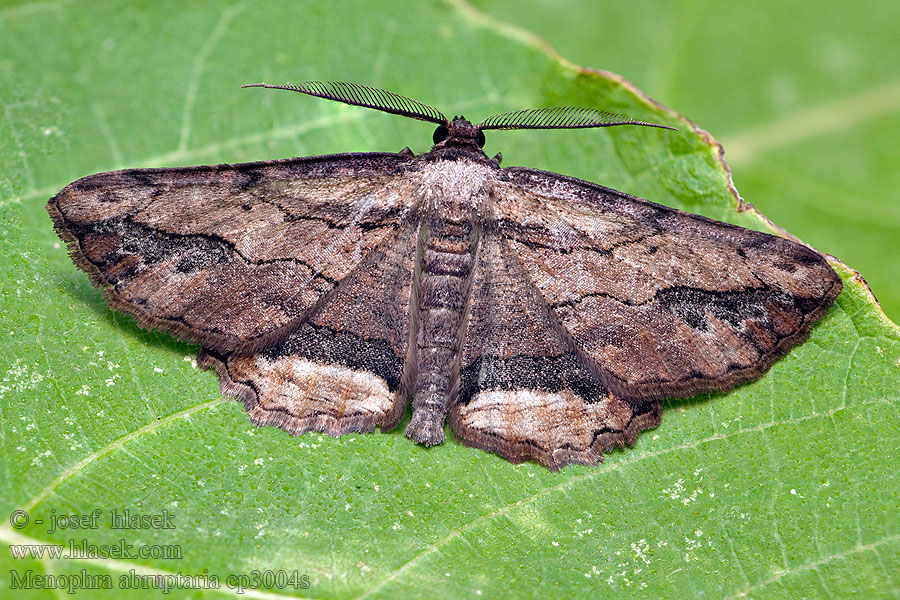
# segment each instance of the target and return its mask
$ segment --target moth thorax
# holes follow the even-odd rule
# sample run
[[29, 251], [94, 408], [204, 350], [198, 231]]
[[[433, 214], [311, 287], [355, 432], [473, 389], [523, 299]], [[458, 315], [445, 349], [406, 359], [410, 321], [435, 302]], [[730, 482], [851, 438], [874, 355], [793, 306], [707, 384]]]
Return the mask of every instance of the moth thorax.
[[454, 220], [464, 219], [466, 215], [474, 215], [474, 211], [479, 212], [494, 174], [490, 168], [478, 163], [466, 160], [439, 160], [427, 165], [423, 170], [421, 187], [426, 211]]

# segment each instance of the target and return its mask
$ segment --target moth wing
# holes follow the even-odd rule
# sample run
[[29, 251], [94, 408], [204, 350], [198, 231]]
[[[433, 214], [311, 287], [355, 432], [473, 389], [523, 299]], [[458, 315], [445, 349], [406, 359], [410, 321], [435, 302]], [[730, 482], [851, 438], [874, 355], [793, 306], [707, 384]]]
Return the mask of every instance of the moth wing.
[[601, 460], [602, 452], [614, 446], [633, 443], [638, 432], [659, 423], [659, 401], [626, 401], [612, 394], [572, 339], [548, 310], [525, 270], [497, 231], [487, 226], [483, 233], [474, 268], [460, 358], [459, 394], [449, 413], [450, 426], [466, 444], [497, 453], [513, 462], [535, 460], [554, 470], [568, 463], [596, 464]]
[[567, 334], [592, 362], [607, 388], [620, 398], [644, 400], [688, 396], [715, 390], [725, 390], [763, 374], [779, 356], [806, 338], [813, 324], [826, 313], [843, 287], [840, 279], [819, 253], [792, 241], [672, 209], [583, 181], [533, 169], [503, 168], [497, 186], [497, 226], [505, 242]]
[[374, 153], [324, 156], [255, 163], [168, 169], [138, 169], [96, 174], [72, 183], [51, 199], [47, 207], [56, 229], [77, 265], [88, 273], [113, 307], [136, 318], [143, 328], [157, 328], [215, 351], [254, 350], [281, 340], [297, 326], [320, 299], [350, 274], [372, 251], [400, 229], [414, 211], [408, 173], [417, 167], [409, 157], [401, 154]]
[[199, 352], [198, 365], [217, 370], [222, 391], [241, 400], [253, 423], [280, 427], [295, 435], [310, 431], [320, 431], [336, 436], [353, 431], [368, 432], [379, 426], [385, 431], [394, 428], [404, 414], [407, 403], [404, 369], [412, 363], [406, 358], [409, 347], [411, 310], [414, 299], [412, 286], [418, 237], [418, 222], [407, 222], [369, 254], [358, 267], [320, 301], [300, 326], [282, 342], [253, 353], [219, 353], [204, 349]]

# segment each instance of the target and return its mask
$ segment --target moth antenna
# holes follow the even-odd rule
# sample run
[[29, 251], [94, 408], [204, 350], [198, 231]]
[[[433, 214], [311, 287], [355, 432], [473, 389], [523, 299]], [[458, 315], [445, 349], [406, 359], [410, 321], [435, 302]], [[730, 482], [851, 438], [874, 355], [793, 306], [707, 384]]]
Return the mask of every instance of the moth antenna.
[[353, 83], [329, 81], [325, 82], [315, 81], [306, 81], [295, 84], [273, 85], [263, 83], [247, 84], [240, 87], [244, 88], [257, 87], [293, 91], [348, 104], [365, 107], [411, 118], [443, 125], [448, 125], [448, 120], [441, 112], [434, 108], [404, 96], [383, 90]]
[[495, 115], [484, 120], [477, 126], [480, 130], [543, 129], [563, 129], [605, 127], [621, 125], [636, 125], [677, 130], [673, 127], [631, 119], [627, 117], [613, 113], [589, 108], [567, 107], [551, 107], [547, 108], [523, 110]]

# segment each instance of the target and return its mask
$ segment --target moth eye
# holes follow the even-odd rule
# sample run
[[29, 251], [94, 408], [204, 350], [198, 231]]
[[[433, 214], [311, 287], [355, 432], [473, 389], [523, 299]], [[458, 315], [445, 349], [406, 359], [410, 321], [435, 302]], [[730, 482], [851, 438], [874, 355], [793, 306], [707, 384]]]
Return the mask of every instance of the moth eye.
[[483, 131], [479, 130], [478, 131], [476, 137], [476, 142], [478, 146], [478, 147], [483, 148], [485, 144], [486, 140]]
[[449, 137], [449, 129], [444, 125], [439, 125], [435, 130], [433, 134], [433, 142], [436, 144], [441, 142], [445, 140]]

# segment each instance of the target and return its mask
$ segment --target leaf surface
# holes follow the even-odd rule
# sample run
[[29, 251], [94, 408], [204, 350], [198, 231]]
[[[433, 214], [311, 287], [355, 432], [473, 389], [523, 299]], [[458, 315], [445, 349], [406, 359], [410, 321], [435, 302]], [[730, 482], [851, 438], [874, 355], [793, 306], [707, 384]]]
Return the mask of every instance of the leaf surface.
[[[900, 412], [900, 330], [885, 317], [853, 270], [834, 262], [845, 281], [845, 292], [808, 341], [780, 361], [765, 378], [726, 394], [666, 403], [661, 428], [641, 434], [635, 448], [611, 453], [600, 468], [572, 466], [554, 474], [535, 464], [516, 465], [452, 441], [427, 450], [402, 437], [405, 423], [389, 434], [292, 437], [279, 429], [252, 427], [238, 404], [220, 396], [214, 374], [195, 370], [195, 348], [138, 328], [132, 320], [112, 312], [66, 255], [43, 208], [48, 198], [73, 179], [116, 168], [236, 162], [347, 151], [426, 151], [432, 126], [375, 112], [278, 92], [237, 89], [242, 83], [339, 79], [380, 87], [474, 119], [505, 111], [556, 105], [590, 106], [680, 128], [678, 132], [625, 127], [599, 131], [489, 132], [486, 152], [503, 151], [505, 165], [524, 165], [581, 177], [671, 206], [770, 232], [770, 222], [739, 204], [714, 142], [676, 114], [653, 103], [621, 78], [577, 69], [511, 27], [462, 3], [417, 3], [415, 9], [366, 1], [339, 11], [315, 4], [197, 2], [187, 5], [46, 2], [0, 7], [0, 157], [5, 167], [0, 175], [0, 254], [6, 262], [0, 278], [0, 328], [5, 350], [0, 357], [0, 515], [24, 509], [31, 521], [21, 529], [0, 524], [5, 544], [66, 544], [68, 539], [180, 550], [182, 556], [96, 560], [0, 558], [1, 572], [110, 575], [116, 588], [122, 575], [217, 575], [220, 589], [183, 591], [197, 597], [234, 597], [225, 576], [271, 570], [308, 576], [309, 589], [262, 581], [257, 595], [323, 598], [404, 598], [432, 590], [443, 596], [648, 597], [846, 597], [853, 591], [891, 599], [900, 587]], [[170, 511], [175, 528], [111, 529], [108, 513], [126, 508], [143, 516]], [[48, 531], [51, 514], [87, 514], [102, 510], [97, 529]]]

